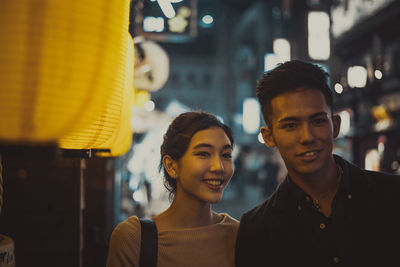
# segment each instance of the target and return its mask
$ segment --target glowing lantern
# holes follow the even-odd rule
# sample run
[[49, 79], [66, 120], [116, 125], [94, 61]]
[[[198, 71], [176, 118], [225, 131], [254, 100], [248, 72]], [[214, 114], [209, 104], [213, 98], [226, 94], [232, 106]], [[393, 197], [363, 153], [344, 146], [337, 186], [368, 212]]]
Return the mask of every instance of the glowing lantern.
[[116, 56], [125, 44], [129, 20], [129, 0], [82, 0], [78, 1], [62, 0], [43, 0], [39, 1], [21, 0], [0, 1], [0, 35], [2, 39], [0, 43], [0, 141], [13, 142], [46, 142], [55, 141], [62, 136], [85, 125], [103, 109], [119, 75], [115, 70], [120, 66], [121, 56]]
[[59, 147], [66, 149], [107, 149], [111, 151], [108, 155], [117, 156], [127, 151], [131, 145], [132, 131], [130, 128], [130, 121], [131, 109], [133, 105], [133, 63], [134, 53], [133, 42], [128, 32], [126, 32], [125, 39], [125, 44], [115, 56], [119, 61], [119, 65], [113, 70], [117, 75], [112, 89], [113, 89], [106, 104], [96, 117], [96, 118], [80, 129], [63, 137], [59, 141]]
[[127, 59], [126, 70], [125, 86], [123, 90], [123, 100], [121, 108], [119, 124], [113, 135], [108, 142], [102, 145], [102, 148], [108, 149], [111, 151], [108, 153], [98, 153], [98, 155], [103, 156], [119, 156], [124, 154], [130, 149], [132, 142], [133, 132], [131, 128], [131, 122], [132, 108], [134, 104], [134, 92], [133, 88], [134, 66], [134, 51], [133, 40], [129, 37], [129, 42]]

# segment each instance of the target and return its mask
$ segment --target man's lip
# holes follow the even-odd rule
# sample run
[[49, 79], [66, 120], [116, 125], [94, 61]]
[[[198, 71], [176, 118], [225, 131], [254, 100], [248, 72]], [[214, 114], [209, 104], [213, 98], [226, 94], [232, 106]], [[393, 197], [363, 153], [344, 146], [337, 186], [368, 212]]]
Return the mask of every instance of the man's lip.
[[312, 156], [320, 152], [322, 150], [318, 149], [314, 149], [316, 150], [310, 150], [303, 152], [297, 154], [297, 156], [301, 157], [308, 156]]

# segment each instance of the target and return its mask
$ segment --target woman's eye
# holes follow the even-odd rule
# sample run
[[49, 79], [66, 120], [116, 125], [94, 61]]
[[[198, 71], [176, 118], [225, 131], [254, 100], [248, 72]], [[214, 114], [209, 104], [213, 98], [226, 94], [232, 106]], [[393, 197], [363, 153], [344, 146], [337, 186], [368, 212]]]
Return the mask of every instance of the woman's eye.
[[200, 152], [196, 153], [196, 155], [204, 157], [206, 157], [210, 155], [210, 153], [205, 151]]

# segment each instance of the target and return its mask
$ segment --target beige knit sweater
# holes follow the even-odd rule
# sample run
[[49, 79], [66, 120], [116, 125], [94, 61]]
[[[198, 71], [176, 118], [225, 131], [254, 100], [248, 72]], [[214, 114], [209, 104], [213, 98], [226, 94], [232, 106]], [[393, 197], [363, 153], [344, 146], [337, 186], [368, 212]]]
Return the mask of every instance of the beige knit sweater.
[[[234, 267], [234, 254], [237, 230], [239, 222], [225, 213], [221, 213], [223, 220], [219, 223], [203, 227], [162, 231], [158, 233], [158, 267], [178, 267], [182, 266], [199, 267]], [[139, 263], [141, 232], [141, 228], [139, 220], [136, 216], [132, 216], [117, 226], [111, 236], [110, 245], [107, 260], [107, 267], [133, 267], [138, 267]]]

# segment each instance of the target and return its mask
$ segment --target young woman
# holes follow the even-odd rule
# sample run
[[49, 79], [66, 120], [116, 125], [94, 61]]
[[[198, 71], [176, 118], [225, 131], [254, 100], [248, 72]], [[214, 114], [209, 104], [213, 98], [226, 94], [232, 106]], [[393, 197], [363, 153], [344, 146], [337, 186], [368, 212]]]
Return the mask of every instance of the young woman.
[[[224, 213], [217, 213], [213, 211], [211, 205], [221, 200], [224, 189], [230, 180], [233, 174], [232, 151], [234, 142], [232, 133], [230, 128], [218, 120], [214, 115], [203, 112], [186, 112], [174, 119], [164, 136], [164, 140], [161, 149], [161, 158], [160, 167], [164, 172], [165, 185], [173, 198], [172, 203], [168, 209], [153, 218], [158, 232], [158, 244], [157, 267], [173, 266], [226, 267], [234, 266], [234, 253], [238, 221]], [[132, 216], [117, 226], [113, 232], [111, 238], [107, 262], [107, 266], [139, 266], [141, 243], [141, 225], [139, 220], [136, 216]]]

